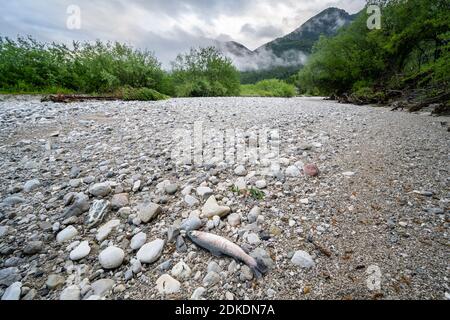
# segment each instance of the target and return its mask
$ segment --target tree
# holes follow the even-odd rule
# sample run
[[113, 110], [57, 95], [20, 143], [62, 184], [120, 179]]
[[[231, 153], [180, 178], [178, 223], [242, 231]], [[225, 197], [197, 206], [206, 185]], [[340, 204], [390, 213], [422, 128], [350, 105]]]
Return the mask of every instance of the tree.
[[208, 48], [191, 49], [189, 53], [179, 55], [172, 64], [172, 75], [176, 96], [195, 97], [220, 96], [235, 96], [239, 95], [240, 89], [239, 72], [233, 65], [230, 59], [226, 58], [215, 47], [206, 47]]

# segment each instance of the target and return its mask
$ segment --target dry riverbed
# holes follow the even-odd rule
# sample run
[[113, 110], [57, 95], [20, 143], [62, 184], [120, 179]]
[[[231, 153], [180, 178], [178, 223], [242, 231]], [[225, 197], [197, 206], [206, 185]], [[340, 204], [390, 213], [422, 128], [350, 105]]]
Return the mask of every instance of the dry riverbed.
[[[449, 258], [450, 144], [448, 129], [449, 118], [390, 111], [384, 108], [363, 107], [305, 98], [282, 99], [248, 98], [175, 99], [158, 102], [93, 102], [64, 104], [42, 103], [37, 99], [1, 97], [0, 102], [0, 294], [5, 299], [354, 299], [449, 299]], [[261, 127], [278, 131], [269, 140], [279, 146], [279, 155], [263, 151], [257, 162], [232, 165], [208, 162], [194, 166], [179, 163], [173, 156], [177, 128], [192, 131], [199, 120], [207, 128], [218, 129], [217, 141], [223, 140], [220, 134], [230, 129], [244, 133], [234, 142], [245, 141]], [[249, 267], [225, 257], [219, 258], [198, 248], [184, 236], [186, 229], [196, 229], [226, 237], [269, 266], [269, 272], [260, 280], [255, 279]], [[316, 165], [320, 172], [316, 177], [311, 169], [308, 164]], [[223, 153], [233, 152], [233, 146], [227, 145]], [[223, 217], [205, 217], [210, 211]], [[241, 192], [257, 189], [264, 193]]]

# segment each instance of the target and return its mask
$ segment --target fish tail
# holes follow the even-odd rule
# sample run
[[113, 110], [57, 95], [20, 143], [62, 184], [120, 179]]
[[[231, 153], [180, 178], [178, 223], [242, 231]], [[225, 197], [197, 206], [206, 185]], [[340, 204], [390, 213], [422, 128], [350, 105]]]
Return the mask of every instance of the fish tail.
[[255, 259], [256, 261], [256, 265], [252, 266], [251, 269], [256, 277], [258, 279], [262, 278], [263, 275], [267, 273], [268, 269], [268, 268], [265, 264], [261, 259]]

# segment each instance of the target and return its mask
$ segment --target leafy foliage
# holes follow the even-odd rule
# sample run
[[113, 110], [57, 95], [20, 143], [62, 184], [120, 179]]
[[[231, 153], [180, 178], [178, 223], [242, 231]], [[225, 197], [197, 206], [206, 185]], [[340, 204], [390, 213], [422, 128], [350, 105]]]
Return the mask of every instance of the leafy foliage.
[[253, 85], [242, 85], [241, 90], [241, 95], [244, 96], [270, 97], [294, 97], [297, 93], [296, 87], [281, 80], [275, 79], [269, 80], [264, 80], [257, 83]]
[[74, 43], [70, 50], [66, 45], [56, 44], [42, 44], [30, 37], [25, 38], [19, 37], [16, 41], [0, 37], [0, 88], [7, 90], [21, 91], [25, 92], [44, 91], [49, 88], [60, 88], [71, 91], [87, 93], [98, 93], [113, 92], [123, 86], [127, 86], [139, 88], [148, 88], [160, 91], [166, 91], [164, 85], [167, 77], [161, 68], [160, 64], [151, 52], [135, 50], [126, 45], [118, 43], [103, 43], [98, 41], [93, 44], [87, 43]]
[[205, 48], [193, 49], [188, 53], [179, 55], [172, 65], [172, 72], [173, 84], [175, 88], [175, 95], [181, 97], [200, 97], [223, 96], [238, 96], [240, 92], [240, 86], [239, 73], [232, 63], [231, 60], [225, 57], [214, 47], [209, 47]]
[[322, 37], [314, 47], [312, 55], [307, 64], [299, 73], [297, 79], [297, 84], [301, 92], [318, 95], [353, 93], [357, 95], [377, 95], [376, 90], [382, 90], [427, 88], [431, 94], [438, 94], [448, 90], [450, 86], [449, 54], [450, 26], [450, 13], [447, 0], [381, 0], [369, 2], [379, 4], [382, 9], [382, 30], [369, 30], [366, 23], [369, 18], [365, 11], [361, 12], [354, 23], [340, 31], [338, 35], [332, 38]]

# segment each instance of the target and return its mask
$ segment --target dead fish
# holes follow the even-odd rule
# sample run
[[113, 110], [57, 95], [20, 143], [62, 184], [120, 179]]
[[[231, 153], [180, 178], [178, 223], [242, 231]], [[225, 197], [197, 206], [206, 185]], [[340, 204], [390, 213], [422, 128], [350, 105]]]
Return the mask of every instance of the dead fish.
[[195, 244], [200, 247], [212, 253], [213, 255], [218, 257], [227, 256], [231, 257], [238, 261], [245, 263], [253, 272], [257, 278], [261, 278], [268, 270], [267, 266], [260, 259], [256, 259], [247, 254], [242, 248], [230, 241], [224, 238], [214, 234], [197, 231], [191, 231], [187, 233], [188, 238]]

